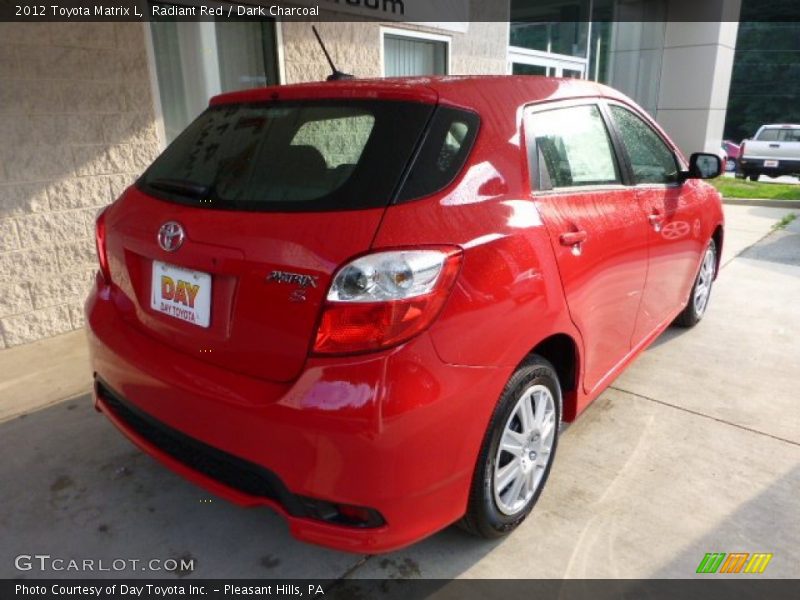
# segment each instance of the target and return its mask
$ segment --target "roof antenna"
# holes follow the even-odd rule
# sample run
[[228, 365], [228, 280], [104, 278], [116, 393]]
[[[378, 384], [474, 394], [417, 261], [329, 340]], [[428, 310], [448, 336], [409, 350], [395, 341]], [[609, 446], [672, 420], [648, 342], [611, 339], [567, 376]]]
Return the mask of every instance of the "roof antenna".
[[345, 73], [338, 70], [334, 64], [318, 32], [315, 26], [312, 24], [312, 29], [330, 66], [332, 73], [325, 79], [328, 81], [333, 81], [354, 79], [354, 75]]

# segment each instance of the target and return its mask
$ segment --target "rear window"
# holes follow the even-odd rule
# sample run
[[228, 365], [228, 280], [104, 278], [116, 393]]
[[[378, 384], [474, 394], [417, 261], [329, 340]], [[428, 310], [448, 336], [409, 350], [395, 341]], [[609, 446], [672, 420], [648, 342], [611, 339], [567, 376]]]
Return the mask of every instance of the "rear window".
[[[277, 211], [343, 210], [385, 206], [392, 200], [401, 178], [434, 110], [432, 105], [404, 102], [347, 100], [343, 101], [308, 101], [288, 103], [219, 105], [206, 110], [159, 156], [138, 182], [140, 188], [150, 194], [164, 199], [210, 208]], [[461, 132], [455, 129], [449, 144], [457, 148]]]
[[766, 128], [760, 133], [757, 138], [758, 141], [772, 141], [795, 142], [800, 141], [800, 129], [784, 128]]

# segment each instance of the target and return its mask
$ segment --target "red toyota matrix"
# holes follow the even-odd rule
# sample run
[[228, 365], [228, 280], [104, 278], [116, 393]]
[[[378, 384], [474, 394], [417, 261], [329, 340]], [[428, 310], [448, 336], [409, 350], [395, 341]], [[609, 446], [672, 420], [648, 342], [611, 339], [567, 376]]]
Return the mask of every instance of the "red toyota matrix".
[[697, 153], [688, 162], [660, 128], [633, 101], [607, 87], [583, 81], [532, 77], [446, 77], [440, 78], [346, 81], [264, 88], [219, 96], [96, 221], [100, 270], [86, 306], [97, 407], [138, 446], [190, 480], [240, 505], [268, 505], [285, 516], [296, 538], [341, 549], [369, 553], [398, 549], [456, 522], [475, 534], [490, 538], [508, 533], [523, 521], [541, 493], [553, 463], [561, 422], [574, 420], [626, 366], [669, 325], [693, 326], [706, 311], [724, 237], [720, 196], [702, 180], [722, 171], [718, 155]]

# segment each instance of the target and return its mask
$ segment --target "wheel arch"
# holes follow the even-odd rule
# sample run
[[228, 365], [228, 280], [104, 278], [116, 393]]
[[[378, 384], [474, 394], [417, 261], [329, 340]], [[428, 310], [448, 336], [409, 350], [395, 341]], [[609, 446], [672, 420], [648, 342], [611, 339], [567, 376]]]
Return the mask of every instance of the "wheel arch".
[[555, 333], [539, 341], [526, 356], [537, 355], [549, 361], [555, 369], [562, 391], [562, 418], [566, 421], [573, 421], [576, 415], [581, 361], [581, 355], [577, 341], [567, 333]]
[[716, 248], [716, 264], [714, 278], [716, 279], [720, 269], [721, 265], [721, 260], [724, 237], [724, 230], [722, 224], [718, 224], [715, 229], [711, 236], [715, 244]]

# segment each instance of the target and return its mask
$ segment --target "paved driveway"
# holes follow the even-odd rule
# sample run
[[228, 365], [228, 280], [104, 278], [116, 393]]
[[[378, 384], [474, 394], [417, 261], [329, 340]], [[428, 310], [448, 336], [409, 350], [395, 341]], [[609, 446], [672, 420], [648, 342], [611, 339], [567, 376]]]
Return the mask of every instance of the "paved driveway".
[[[564, 433], [551, 479], [530, 519], [510, 537], [496, 542], [477, 541], [452, 527], [406, 550], [385, 556], [367, 557], [320, 549], [293, 541], [283, 521], [267, 509], [242, 509], [212, 498], [141, 454], [91, 408], [88, 394], [0, 423], [0, 577], [39, 576], [14, 570], [13, 557], [19, 554], [46, 554], [66, 558], [195, 558], [196, 571], [188, 577], [481, 577], [690, 577], [706, 552], [773, 552], [765, 576], [796, 576], [800, 558], [800, 524], [797, 495], [800, 488], [800, 407], [797, 389], [800, 370], [800, 309], [800, 225], [774, 234], [745, 250], [764, 236], [785, 211], [764, 208], [726, 207], [729, 223], [722, 269], [706, 319], [692, 331], [669, 330]], [[144, 576], [149, 574], [126, 571], [125, 576]], [[83, 576], [79, 573], [64, 572], [51, 575]]]

